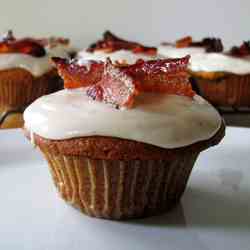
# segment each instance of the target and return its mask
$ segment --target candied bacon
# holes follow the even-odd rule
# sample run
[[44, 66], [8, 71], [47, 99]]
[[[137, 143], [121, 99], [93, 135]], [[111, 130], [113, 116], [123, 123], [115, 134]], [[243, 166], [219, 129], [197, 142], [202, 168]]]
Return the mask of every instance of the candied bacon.
[[106, 31], [103, 35], [103, 39], [98, 41], [90, 46], [86, 51], [93, 52], [97, 50], [103, 50], [107, 52], [107, 53], [123, 49], [129, 50], [133, 52], [134, 53], [143, 53], [149, 55], [156, 55], [157, 51], [158, 50], [154, 47], [148, 47], [144, 46], [141, 44], [136, 42], [128, 41], [122, 39], [116, 36], [109, 31]]
[[44, 47], [48, 47], [52, 48], [60, 44], [65, 45], [69, 44], [69, 39], [60, 38], [54, 37], [38, 39], [30, 38], [31, 37], [26, 37], [22, 39], [16, 39], [13, 34], [14, 33], [10, 30], [3, 34], [0, 38], [0, 53], [22, 53], [31, 55], [35, 57], [41, 57], [45, 55], [46, 53]]
[[176, 41], [176, 47], [179, 48], [189, 47], [192, 43], [192, 38], [191, 36], [187, 36], [185, 37], [180, 39]]
[[185, 37], [176, 41], [175, 45], [177, 48], [192, 47], [201, 47], [205, 48], [206, 52], [222, 52], [223, 50], [223, 45], [221, 39], [217, 38], [208, 38], [210, 37], [205, 38], [200, 41], [193, 41], [192, 37], [190, 36], [186, 36], [188, 37]]
[[39, 42], [38, 40], [30, 38], [16, 39], [13, 34], [14, 33], [10, 30], [0, 38], [0, 53], [21, 53], [30, 55], [36, 57], [40, 57], [45, 56], [46, 52], [44, 48]]
[[96, 83], [100, 80], [103, 73], [104, 66], [103, 62], [95, 61], [92, 60], [87, 62], [88, 63], [80, 65], [82, 64], [75, 63], [78, 61], [76, 60], [72, 60], [64, 59], [56, 57], [53, 57], [52, 60], [56, 66], [58, 70], [59, 75], [63, 78], [64, 82], [64, 87], [67, 88], [76, 88], [83, 87], [95, 84]]
[[39, 41], [35, 39], [26, 37], [27, 38], [20, 39], [16, 39], [13, 34], [13, 33], [10, 29], [9, 31], [1, 36], [0, 41], [0, 53], [21, 53], [30, 55], [36, 57], [41, 57], [45, 55], [46, 53], [45, 49]]
[[206, 52], [222, 52], [223, 50], [223, 45], [221, 39], [217, 38], [204, 38], [202, 41], [198, 42], [193, 42], [192, 41], [191, 46], [200, 46], [205, 48], [206, 50]]
[[81, 64], [79, 63], [79, 59], [71, 60], [56, 58], [52, 58], [58, 70], [59, 74], [64, 80], [64, 84], [65, 88], [72, 88], [87, 87], [87, 95], [93, 99], [102, 102], [108, 103], [118, 108], [125, 107], [130, 108], [134, 102], [134, 98], [141, 92], [157, 92], [169, 94], [173, 94], [187, 96], [192, 98], [195, 94], [188, 80], [187, 65], [190, 57], [188, 56], [178, 59], [163, 59], [147, 61], [139, 60], [134, 65], [114, 64], [108, 58], [106, 62], [94, 61], [87, 61], [87, 63]]
[[37, 41], [30, 38], [26, 38], [17, 40], [10, 41], [6, 41], [0, 42], [0, 53], [21, 53], [30, 55], [36, 57], [41, 57], [45, 55], [46, 53], [45, 49], [40, 45]]
[[229, 52], [230, 55], [238, 57], [242, 57], [249, 56], [250, 54], [250, 41], [244, 41], [240, 46], [236, 46], [232, 47], [230, 51]]
[[189, 61], [190, 56], [186, 56], [186, 57], [178, 59], [166, 59], [146, 61], [142, 60], [138, 60], [136, 64], [132, 65], [128, 65], [127, 67], [123, 67], [123, 71], [132, 76], [136, 81], [139, 85], [137, 87], [139, 91], [146, 92], [159, 92], [171, 94], [185, 95], [186, 96], [193, 97], [195, 93], [192, 89], [191, 85], [188, 80], [187, 66]]
[[112, 105], [117, 108], [125, 107], [128, 108], [132, 107], [134, 101], [134, 97], [139, 94], [136, 88], [135, 80], [131, 77], [128, 74], [118, 67], [115, 67], [109, 59], [104, 66], [104, 71], [101, 80], [97, 84], [90, 87], [87, 91], [87, 95], [91, 97], [95, 100], [104, 102]]

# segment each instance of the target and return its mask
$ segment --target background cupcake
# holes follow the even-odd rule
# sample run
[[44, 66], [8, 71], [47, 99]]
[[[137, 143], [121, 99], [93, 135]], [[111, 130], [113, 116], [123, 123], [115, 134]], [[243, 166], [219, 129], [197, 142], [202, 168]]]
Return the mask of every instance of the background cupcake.
[[37, 98], [41, 96], [55, 91], [62, 88], [62, 83], [50, 61], [51, 56], [58, 56], [69, 57], [69, 53], [73, 50], [69, 46], [69, 41], [66, 39], [57, 38], [41, 39], [28, 38], [16, 39], [13, 35], [11, 31], [1, 37], [0, 44], [0, 128], [17, 127], [22, 126], [22, 116], [21, 114], [25, 107]]
[[234, 53], [223, 52], [223, 46], [220, 39], [212, 38], [206, 38], [199, 42], [193, 42], [192, 37], [187, 37], [178, 41], [177, 41], [175, 45], [166, 44], [159, 47], [159, 52], [167, 57], [180, 57], [187, 54], [191, 54], [191, 58], [189, 66], [189, 70], [192, 77], [192, 81], [194, 89], [214, 105], [220, 108], [233, 108], [234, 110], [243, 109], [250, 106], [250, 88], [249, 86], [250, 62], [247, 56], [236, 57]]
[[51, 173], [55, 184], [62, 198], [85, 213], [92, 216], [111, 219], [120, 219], [140, 217], [156, 214], [166, 211], [178, 203], [183, 192], [195, 161], [201, 151], [220, 142], [224, 134], [224, 125], [222, 119], [214, 108], [204, 100], [193, 92], [189, 83], [186, 69], [189, 57], [170, 60], [140, 61], [132, 65], [118, 66], [107, 59], [106, 63], [90, 61], [87, 66], [79, 65], [76, 60], [70, 62], [59, 58], [54, 59], [60, 74], [64, 79], [67, 89], [39, 98], [26, 109], [24, 114], [26, 134], [40, 149], [49, 163]]
[[87, 60], [98, 60], [105, 61], [109, 57], [112, 61], [117, 62], [121, 64], [125, 63], [126, 64], [130, 64], [135, 63], [138, 59], [149, 60], [155, 59], [160, 56], [157, 55], [157, 50], [155, 47], [151, 47], [145, 46], [137, 42], [129, 41], [120, 38], [113, 34], [109, 31], [105, 31], [103, 35], [103, 39], [96, 42], [92, 44], [86, 49], [81, 50], [78, 54], [78, 58], [81, 58]]

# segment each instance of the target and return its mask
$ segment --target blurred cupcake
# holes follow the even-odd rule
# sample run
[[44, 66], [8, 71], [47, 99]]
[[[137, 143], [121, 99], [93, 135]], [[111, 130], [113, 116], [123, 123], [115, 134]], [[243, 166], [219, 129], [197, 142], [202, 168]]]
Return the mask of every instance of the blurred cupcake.
[[113, 34], [109, 31], [105, 31], [103, 35], [103, 39], [96, 42], [91, 45], [86, 49], [81, 50], [78, 54], [78, 58], [88, 60], [96, 60], [105, 61], [109, 57], [112, 61], [117, 62], [121, 64], [125, 63], [126, 64], [130, 64], [135, 63], [138, 59], [148, 60], [152, 60], [158, 58], [157, 54], [157, 50], [155, 47], [151, 47], [145, 46], [139, 43], [125, 40], [120, 38]]
[[175, 57], [181, 57], [188, 54], [192, 56], [189, 65], [189, 71], [192, 77], [193, 88], [202, 96], [214, 105], [220, 108], [224, 108], [236, 110], [243, 109], [250, 106], [250, 61], [246, 54], [250, 55], [249, 52], [246, 53], [249, 47], [244, 49], [244, 55], [240, 56], [235, 56], [237, 48], [235, 47], [233, 51], [229, 52], [223, 52], [223, 46], [219, 38], [206, 38], [199, 42], [194, 42], [190, 36], [177, 41], [175, 44], [163, 44], [158, 49], [160, 54], [170, 58]]
[[26, 106], [39, 97], [46, 94], [51, 93], [62, 88], [62, 82], [59, 77], [56, 70], [50, 62], [50, 58], [53, 56], [59, 56], [68, 58], [72, 50], [67, 39], [58, 38], [40, 39], [28, 38], [16, 39], [13, 35], [11, 31], [0, 38], [0, 128], [5, 128], [18, 127], [22, 126], [22, 112]]
[[131, 65], [121, 65], [113, 64], [109, 59], [105, 62], [91, 61], [84, 65], [79, 65], [76, 60], [70, 61], [58, 58], [54, 60], [67, 88], [56, 93], [39, 98], [26, 109], [24, 115], [26, 135], [39, 147], [49, 164], [51, 173], [55, 184], [62, 198], [88, 215], [108, 219], [122, 219], [149, 216], [167, 211], [178, 203], [185, 189], [190, 174], [196, 159], [200, 152], [219, 143], [224, 135], [225, 126], [218, 112], [206, 101], [194, 93], [188, 81], [188, 75], [186, 71], [189, 56], [181, 59], [166, 59], [151, 61], [145, 61], [141, 60]]

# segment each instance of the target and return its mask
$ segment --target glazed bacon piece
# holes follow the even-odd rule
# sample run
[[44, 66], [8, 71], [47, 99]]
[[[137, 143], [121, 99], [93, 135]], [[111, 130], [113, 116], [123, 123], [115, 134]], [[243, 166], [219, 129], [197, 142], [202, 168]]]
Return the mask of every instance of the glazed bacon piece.
[[131, 108], [133, 104], [135, 96], [138, 95], [138, 90], [137, 92], [135, 80], [126, 73], [126, 71], [123, 71], [122, 68], [116, 67], [109, 59], [105, 62], [103, 74], [101, 80], [96, 84], [90, 87], [87, 91], [87, 95], [91, 97], [95, 100], [107, 103], [112, 105], [117, 108], [123, 108], [121, 107]]
[[71, 88], [75, 88], [84, 87], [95, 84], [99, 81], [100, 81], [103, 74], [104, 67], [104, 63], [99, 61], [95, 61], [91, 60], [87, 61], [82, 61], [80, 64], [77, 59], [73, 59], [71, 60], [55, 57], [53, 57], [52, 60], [57, 68], [59, 75], [63, 78], [64, 82], [64, 87], [69, 89]]
[[191, 45], [193, 41], [191, 36], [187, 36], [183, 38], [182, 38], [178, 40], [177, 40], [175, 44], [177, 48], [182, 48], [191, 46]]
[[117, 108], [126, 107], [131, 107], [133, 103], [134, 97], [137, 93], [136, 87], [135, 80], [128, 75], [121, 68], [114, 65], [112, 63], [108, 58], [106, 62], [94, 61], [87, 61], [83, 64], [79, 64], [78, 60], [70, 60], [59, 58], [52, 58], [52, 60], [55, 64], [58, 70], [59, 75], [63, 78], [64, 82], [64, 87], [68, 89], [73, 88], [85, 87], [89, 87], [87, 91], [87, 95], [93, 99], [102, 102], [109, 103]]
[[30, 55], [36, 57], [40, 57], [45, 56], [46, 52], [44, 48], [37, 40], [30, 38], [16, 39], [11, 31], [7, 31], [9, 32], [1, 38], [0, 41], [0, 53], [21, 53]]
[[190, 56], [186, 56], [186, 57], [178, 59], [168, 59], [154, 60], [148, 61], [138, 60], [136, 64], [124, 67], [124, 71], [135, 79], [138, 84], [137, 89], [142, 92], [157, 92], [161, 93], [174, 94], [186, 96], [193, 97], [195, 93], [194, 93], [188, 79], [187, 67], [189, 60]]
[[142, 53], [148, 55], [156, 55], [157, 51], [158, 50], [154, 47], [147, 47], [135, 42], [127, 41], [117, 37], [109, 31], [106, 31], [103, 35], [103, 39], [98, 41], [90, 46], [87, 50], [87, 51], [92, 52], [99, 50], [103, 50], [107, 53], [108, 53], [123, 49], [132, 51], [134, 53]]
[[205, 38], [200, 42], [192, 42], [191, 46], [196, 47], [196, 46], [200, 47], [200, 46], [205, 48], [206, 50], [206, 52], [222, 52], [223, 50], [223, 45], [221, 39], [217, 38]]
[[36, 57], [41, 57], [45, 55], [46, 53], [45, 49], [37, 42], [35, 40], [28, 38], [23, 38], [25, 39], [20, 39], [15, 41], [7, 42], [0, 42], [0, 53], [21, 53], [30, 55]]
[[190, 36], [186, 36], [188, 37], [185, 37], [176, 41], [175, 45], [177, 48], [194, 47], [201, 47], [205, 48], [206, 52], [222, 52], [223, 50], [223, 45], [220, 38], [205, 38], [200, 41], [193, 41], [192, 37]]
[[187, 66], [190, 56], [179, 59], [163, 59], [148, 61], [138, 60], [134, 65], [127, 65], [113, 64], [109, 58], [106, 62], [94, 61], [88, 61], [84, 64], [79, 64], [79, 59], [71, 60], [56, 58], [52, 59], [56, 66], [60, 75], [64, 80], [65, 88], [73, 88], [86, 87], [88, 96], [97, 101], [104, 102], [112, 105], [117, 108], [123, 108], [121, 107], [131, 108], [133, 104], [135, 97], [142, 92], [154, 92], [187, 96], [192, 98], [195, 94], [188, 80]]
[[250, 56], [250, 41], [247, 41], [243, 42], [240, 46], [236, 46], [232, 47], [229, 53], [231, 55], [237, 57], [241, 57]]

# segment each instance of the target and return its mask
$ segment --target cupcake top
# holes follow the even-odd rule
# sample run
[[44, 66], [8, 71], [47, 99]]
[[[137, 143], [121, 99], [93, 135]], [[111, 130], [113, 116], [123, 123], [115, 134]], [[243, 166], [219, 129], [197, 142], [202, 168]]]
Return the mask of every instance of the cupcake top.
[[163, 57], [164, 56], [156, 55], [146, 55], [142, 53], [134, 53], [128, 50], [123, 49], [117, 51], [106, 53], [105, 51], [99, 50], [93, 52], [89, 52], [85, 50], [80, 51], [78, 54], [79, 60], [84, 62], [84, 60], [95, 60], [106, 61], [107, 58], [110, 58], [112, 61], [122, 63], [127, 62], [125, 63], [132, 64], [136, 62], [136, 61], [140, 59], [147, 60], [151, 60]]
[[136, 62], [136, 61], [140, 59], [147, 60], [151, 60], [159, 58], [159, 55], [157, 55], [157, 49], [154, 47], [148, 47], [136, 42], [129, 41], [119, 38], [115, 35], [109, 31], [105, 31], [103, 35], [103, 39], [96, 42], [91, 45], [86, 49], [84, 49], [78, 53], [78, 58], [84, 60], [98, 60], [105, 61], [108, 57], [115, 62], [132, 64]]
[[69, 40], [61, 38], [57, 38], [53, 37], [46, 39], [40, 39], [28, 38], [16, 39], [13, 35], [11, 31], [7, 31], [9, 32], [0, 38], [0, 70], [5, 70], [15, 68], [22, 68], [30, 72], [33, 76], [38, 77], [51, 70], [53, 66], [50, 61], [50, 58], [54, 56], [69, 57], [69, 53], [72, 52], [72, 49], [69, 45]]
[[189, 57], [179, 59], [166, 59], [150, 61], [140, 61], [132, 65], [117, 65], [108, 60], [104, 63], [90, 61], [88, 65], [79, 65], [76, 60], [70, 61], [59, 59], [54, 59], [59, 71], [65, 82], [65, 89], [56, 93], [39, 98], [24, 111], [25, 127], [31, 132], [48, 139], [59, 140], [89, 136], [105, 136], [131, 140], [146, 143], [164, 148], [178, 148], [211, 138], [219, 129], [221, 125], [221, 118], [217, 111], [207, 102], [193, 92], [189, 83], [186, 69]]
[[182, 57], [186, 55], [191, 55], [191, 59], [188, 67], [190, 71], [197, 72], [201, 71], [206, 72], [225, 72], [243, 75], [250, 73], [250, 62], [249, 57], [236, 57], [232, 52], [223, 53], [223, 46], [220, 39], [214, 38], [206, 38], [199, 42], [193, 42], [192, 37], [186, 37], [179, 40], [174, 44], [167, 43], [163, 44], [158, 47], [158, 52], [159, 54], [169, 58], [176, 58]]

